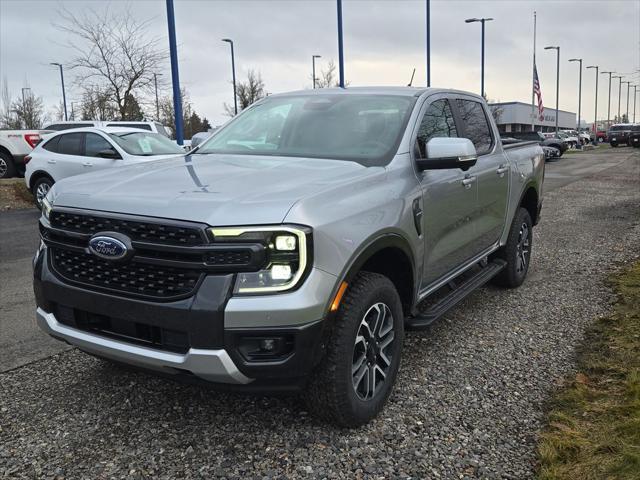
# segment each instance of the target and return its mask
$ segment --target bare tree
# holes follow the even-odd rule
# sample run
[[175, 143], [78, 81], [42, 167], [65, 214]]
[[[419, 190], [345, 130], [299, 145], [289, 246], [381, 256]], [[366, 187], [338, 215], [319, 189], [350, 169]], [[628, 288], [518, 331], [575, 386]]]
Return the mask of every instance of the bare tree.
[[[260, 73], [249, 69], [246, 82], [237, 83], [237, 98], [239, 111], [241, 111], [267, 95], [265, 90], [265, 86]], [[223, 105], [228, 116], [235, 116], [234, 107], [226, 104]]]
[[112, 98], [108, 89], [97, 86], [89, 86], [84, 89], [81, 102], [81, 114], [83, 120], [111, 120], [118, 117], [119, 113], [118, 106]]
[[8, 84], [5, 76], [2, 82], [1, 102], [0, 119], [0, 128], [13, 130], [14, 129], [20, 129], [22, 126], [21, 120], [16, 114], [13, 107], [13, 100], [8, 88]]
[[69, 66], [77, 72], [75, 79], [78, 85], [95, 87], [106, 93], [116, 106], [120, 119], [126, 120], [131, 112], [137, 111], [132, 104], [138, 98], [149, 92], [153, 85], [153, 73], [159, 71], [163, 64], [167, 54], [157, 48], [158, 40], [148, 36], [149, 21], [140, 21], [128, 9], [120, 13], [110, 12], [107, 8], [101, 12], [94, 10], [82, 15], [77, 15], [64, 8], [60, 13], [63, 22], [54, 25], [60, 30], [76, 38], [69, 44], [76, 54]]
[[[188, 94], [184, 88], [181, 91], [181, 96], [183, 115], [183, 138], [190, 139], [196, 133], [208, 131], [212, 127], [206, 117], [201, 117], [196, 113]], [[159, 102], [161, 123], [172, 128], [174, 139], [176, 130], [175, 125], [175, 116], [172, 96], [166, 96], [161, 98]]]
[[44, 107], [42, 97], [35, 96], [29, 87], [27, 83], [25, 83], [25, 89], [29, 89], [29, 94], [25, 96], [23, 90], [23, 96], [19, 98], [11, 103], [11, 110], [14, 112], [20, 126], [20, 128], [31, 129], [36, 129], [40, 128], [45, 120]]
[[319, 78], [316, 81], [316, 88], [324, 88], [339, 87], [339, 81], [336, 75], [336, 67], [335, 63], [333, 59], [328, 62], [326, 69], [321, 70]]

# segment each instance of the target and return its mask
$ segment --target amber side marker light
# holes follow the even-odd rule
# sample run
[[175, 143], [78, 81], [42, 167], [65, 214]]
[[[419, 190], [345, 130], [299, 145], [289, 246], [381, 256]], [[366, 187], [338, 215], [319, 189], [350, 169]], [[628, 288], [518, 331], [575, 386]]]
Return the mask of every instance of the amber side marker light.
[[337, 311], [339, 307], [341, 301], [346, 291], [348, 284], [348, 283], [343, 281], [340, 286], [336, 295], [331, 305], [330, 311], [333, 312]]

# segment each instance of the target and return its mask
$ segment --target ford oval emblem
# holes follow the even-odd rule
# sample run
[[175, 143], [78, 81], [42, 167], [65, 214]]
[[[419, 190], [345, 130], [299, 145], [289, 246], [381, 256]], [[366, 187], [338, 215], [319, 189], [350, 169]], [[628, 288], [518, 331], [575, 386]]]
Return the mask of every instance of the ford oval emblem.
[[120, 260], [126, 257], [130, 250], [124, 242], [111, 236], [103, 235], [96, 235], [89, 240], [89, 250], [95, 255], [101, 258], [109, 260]]

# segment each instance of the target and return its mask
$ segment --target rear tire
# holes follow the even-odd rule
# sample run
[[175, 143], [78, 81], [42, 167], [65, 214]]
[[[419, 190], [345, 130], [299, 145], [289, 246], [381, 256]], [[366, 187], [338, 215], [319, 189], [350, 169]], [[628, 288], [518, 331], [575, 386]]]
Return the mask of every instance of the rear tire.
[[334, 319], [325, 354], [313, 375], [305, 392], [305, 400], [310, 411], [323, 420], [345, 427], [356, 427], [369, 422], [381, 411], [391, 392], [397, 376], [404, 337], [404, 319], [400, 298], [392, 282], [386, 277], [376, 273], [360, 272], [349, 287]]
[[493, 257], [504, 260], [507, 264], [505, 268], [493, 279], [493, 283], [500, 286], [508, 288], [515, 288], [520, 286], [524, 281], [528, 272], [531, 259], [532, 245], [532, 235], [533, 227], [531, 217], [528, 211], [524, 208], [519, 208], [515, 216], [510, 229], [506, 245], [501, 248]]
[[37, 208], [41, 210], [42, 208], [42, 202], [50, 189], [55, 182], [48, 176], [44, 176], [37, 179], [34, 183], [32, 187], [32, 192], [34, 197], [34, 201]]
[[16, 173], [15, 166], [13, 162], [13, 158], [9, 155], [3, 152], [0, 152], [0, 178], [12, 178]]

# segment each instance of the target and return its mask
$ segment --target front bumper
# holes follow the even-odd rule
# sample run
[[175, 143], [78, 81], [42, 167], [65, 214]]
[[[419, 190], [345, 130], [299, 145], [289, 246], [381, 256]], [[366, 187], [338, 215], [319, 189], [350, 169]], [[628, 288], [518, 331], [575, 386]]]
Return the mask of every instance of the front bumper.
[[[169, 302], [156, 302], [89, 290], [65, 283], [51, 267], [46, 246], [42, 246], [34, 259], [34, 289], [37, 306], [37, 321], [41, 329], [50, 335], [91, 354], [162, 373], [193, 377], [210, 382], [259, 390], [284, 390], [300, 388], [322, 356], [322, 341], [327, 305], [337, 279], [332, 275], [313, 268], [304, 283], [294, 292], [269, 296], [231, 297], [234, 275], [208, 275], [192, 297]], [[281, 338], [286, 345], [281, 355], [271, 358], [248, 358], [246, 345], [258, 338]], [[169, 346], [175, 347], [177, 338], [181, 339], [182, 350], [169, 351], [162, 342], [165, 337], [173, 339]], [[145, 333], [145, 344], [134, 336], [140, 331]], [[115, 335], [113, 325], [119, 328]]]

